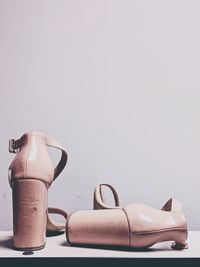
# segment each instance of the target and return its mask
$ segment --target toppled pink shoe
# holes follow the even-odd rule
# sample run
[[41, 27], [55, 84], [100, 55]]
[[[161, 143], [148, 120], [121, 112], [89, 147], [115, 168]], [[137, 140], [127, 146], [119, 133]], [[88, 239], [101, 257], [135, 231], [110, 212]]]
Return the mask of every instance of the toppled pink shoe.
[[[130, 204], [123, 208], [119, 206], [119, 201], [117, 193], [113, 187], [107, 184], [103, 184], [95, 187], [94, 198], [94, 210], [77, 211], [73, 213], [68, 217], [66, 227], [66, 233], [67, 239], [70, 244], [95, 245], [125, 246], [135, 248], [144, 248], [149, 247], [158, 242], [167, 241], [175, 241], [171, 248], [178, 249], [187, 248], [187, 226], [185, 218], [181, 210], [181, 203], [174, 199], [171, 199], [165, 204], [161, 210], [156, 209], [144, 204]], [[110, 206], [104, 203], [101, 190], [101, 186], [107, 186], [112, 190], [115, 201], [115, 206]]]

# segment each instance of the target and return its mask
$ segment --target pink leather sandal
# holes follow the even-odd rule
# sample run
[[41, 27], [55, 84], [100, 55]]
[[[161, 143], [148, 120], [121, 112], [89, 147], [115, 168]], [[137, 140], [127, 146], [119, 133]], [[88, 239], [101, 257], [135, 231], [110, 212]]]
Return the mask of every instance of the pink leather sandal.
[[[68, 217], [66, 227], [66, 234], [68, 242], [71, 244], [123, 246], [135, 248], [144, 248], [149, 247], [158, 242], [167, 241], [176, 241], [172, 244], [172, 248], [177, 249], [187, 248], [187, 226], [185, 218], [181, 210], [181, 203], [174, 199], [168, 200], [161, 210], [156, 209], [144, 204], [130, 204], [123, 208], [119, 204], [118, 194], [112, 186], [108, 184], [102, 184], [95, 187], [94, 198], [94, 210], [82, 211], [78, 211], [73, 213]], [[103, 186], [107, 186], [112, 190], [115, 202], [115, 206], [111, 206], [106, 204], [103, 199], [102, 188]]]
[[[48, 189], [65, 167], [67, 160], [67, 154], [61, 144], [55, 140], [46, 136], [42, 133], [38, 132], [30, 132], [24, 134], [20, 139], [16, 140], [13, 139], [9, 141], [9, 153], [17, 153], [9, 168], [8, 177], [9, 175], [9, 182], [12, 189], [13, 203], [13, 244], [15, 249], [22, 250], [37, 250], [42, 249], [45, 245], [46, 231], [57, 231], [64, 230], [65, 225], [55, 223], [50, 220], [48, 213], [56, 213], [61, 214], [67, 219], [67, 214], [62, 210], [47, 207], [48, 203]], [[61, 159], [55, 169], [48, 153], [46, 146], [54, 147], [62, 151]]]

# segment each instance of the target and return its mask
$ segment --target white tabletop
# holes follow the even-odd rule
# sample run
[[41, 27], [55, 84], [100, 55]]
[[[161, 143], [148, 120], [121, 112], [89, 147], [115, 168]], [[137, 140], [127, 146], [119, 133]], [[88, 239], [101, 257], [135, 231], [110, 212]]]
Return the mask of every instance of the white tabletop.
[[84, 247], [74, 247], [67, 244], [65, 234], [60, 235], [56, 236], [47, 237], [46, 244], [45, 248], [39, 251], [35, 251], [33, 255], [25, 256], [22, 251], [17, 251], [12, 249], [12, 231], [5, 231], [0, 233], [0, 257], [93, 257], [102, 257], [106, 258], [110, 257], [119, 258], [164, 258], [168, 257], [173, 258], [193, 258], [200, 257], [200, 244], [199, 246], [200, 238], [200, 231], [190, 231], [188, 237], [188, 244], [189, 248], [181, 251], [178, 251], [171, 249], [171, 242], [165, 242], [159, 243], [155, 245], [148, 249], [141, 251], [136, 251], [124, 248], [106, 248]]

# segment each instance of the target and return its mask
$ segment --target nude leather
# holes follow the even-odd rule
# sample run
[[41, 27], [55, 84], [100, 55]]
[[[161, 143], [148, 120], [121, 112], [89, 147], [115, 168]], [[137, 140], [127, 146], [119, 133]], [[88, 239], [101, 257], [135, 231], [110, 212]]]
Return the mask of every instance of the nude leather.
[[47, 223], [46, 228], [48, 232], [52, 232], [59, 231], [65, 229], [65, 224], [55, 222], [50, 219], [49, 214], [58, 214], [64, 217], [66, 221], [68, 215], [64, 210], [56, 208], [50, 208], [52, 207], [48, 208]]
[[125, 214], [122, 210], [118, 209], [118, 210], [112, 209], [114, 210], [92, 210], [78, 211], [73, 213], [68, 217], [66, 227], [66, 233], [67, 239], [70, 244], [75, 244], [104, 245], [129, 246], [129, 237], [128, 239], [129, 233], [128, 222]]
[[171, 199], [163, 206], [161, 210], [156, 209], [144, 204], [130, 204], [123, 208], [119, 206], [119, 201], [117, 193], [113, 187], [106, 184], [112, 191], [117, 205], [113, 207], [104, 203], [100, 186], [95, 188], [94, 199], [94, 208], [97, 210], [82, 211], [78, 211], [71, 214], [67, 219], [66, 230], [67, 239], [70, 244], [106, 245], [128, 246], [134, 248], [143, 248], [151, 246], [157, 242], [166, 241], [175, 241], [173, 248], [181, 249], [187, 247], [186, 241], [187, 239], [187, 226], [185, 218], [181, 210], [181, 203], [174, 199]]
[[[65, 167], [67, 160], [67, 154], [60, 143], [40, 132], [27, 132], [19, 140], [15, 141], [18, 150], [16, 155], [9, 168], [9, 180], [13, 193], [13, 233], [14, 231], [13, 241], [14, 247], [18, 249], [39, 249], [45, 246], [45, 237], [46, 231], [55, 231], [64, 229], [65, 225], [53, 223], [50, 219], [48, 213], [58, 213], [67, 217], [66, 213], [57, 209], [47, 207], [48, 199], [47, 190], [63, 169]], [[47, 150], [47, 146], [49, 146], [60, 149], [62, 153], [61, 158], [55, 169]]]
[[[117, 193], [115, 189], [112, 185], [108, 184], [101, 184], [97, 186], [96, 185], [94, 192], [93, 201], [93, 205], [94, 209], [117, 209], [121, 208], [119, 201], [119, 198]], [[113, 195], [115, 205], [114, 206], [109, 205], [104, 201], [102, 189], [104, 187], [108, 187], [111, 191]]]
[[[9, 175], [12, 179], [10, 180], [17, 179], [25, 179], [34, 177], [36, 179], [44, 181], [48, 188], [53, 181], [59, 174], [64, 167], [67, 161], [67, 155], [63, 148], [61, 144], [55, 140], [50, 139], [42, 133], [38, 132], [30, 132], [24, 134], [19, 141], [20, 150], [12, 162], [9, 168]], [[46, 146], [54, 147], [62, 150], [62, 159], [59, 163], [55, 170], [53, 164], [47, 151]]]
[[32, 250], [36, 250], [44, 247], [45, 243], [45, 239], [47, 218], [47, 189], [44, 183], [38, 180], [30, 179], [14, 181], [12, 193], [13, 197], [13, 242], [14, 248], [22, 250], [30, 249]]

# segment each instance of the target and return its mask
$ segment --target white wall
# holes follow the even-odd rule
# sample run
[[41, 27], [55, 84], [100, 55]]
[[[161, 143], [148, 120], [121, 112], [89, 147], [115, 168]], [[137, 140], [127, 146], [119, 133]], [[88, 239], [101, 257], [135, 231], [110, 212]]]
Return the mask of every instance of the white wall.
[[50, 205], [63, 208], [69, 211], [92, 208], [92, 197], [94, 186], [101, 182], [108, 182], [114, 185], [120, 193], [122, 205], [132, 202], [144, 202], [159, 209], [171, 196], [181, 200], [190, 230], [200, 229], [200, 116], [200, 41], [199, 32], [200, 18], [199, 14], [200, 4], [199, 0], [168, 0], [164, 1], [134, 0], [0, 0], [0, 117], [1, 128], [0, 151], [0, 227], [4, 231], [12, 228], [12, 216], [11, 193], [7, 180], [7, 169], [14, 155], [8, 153], [8, 138], [18, 138], [25, 132], [32, 130], [42, 131], [62, 142], [69, 154], [68, 164], [61, 176], [50, 189], [49, 201]]

